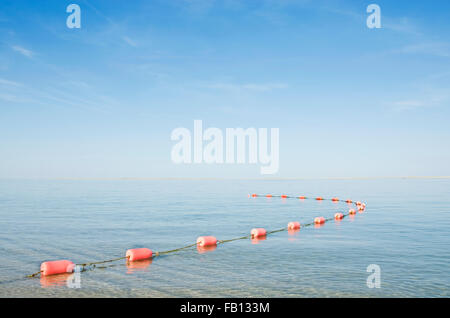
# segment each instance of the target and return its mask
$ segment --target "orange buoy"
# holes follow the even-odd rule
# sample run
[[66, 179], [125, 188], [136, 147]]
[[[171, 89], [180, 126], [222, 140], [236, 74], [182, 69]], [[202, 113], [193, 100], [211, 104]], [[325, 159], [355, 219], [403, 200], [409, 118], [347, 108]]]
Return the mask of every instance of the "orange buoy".
[[133, 249], [130, 249], [126, 251], [126, 257], [127, 257], [129, 261], [135, 261], [147, 259], [152, 258], [152, 250], [151, 250], [147, 248], [137, 248]]
[[316, 200], [320, 200], [319, 201], [324, 199], [321, 197], [317, 197]]
[[350, 215], [355, 215], [356, 213], [357, 212], [353, 209], [350, 209], [349, 212]]
[[212, 246], [217, 245], [217, 239], [213, 236], [202, 236], [197, 238], [197, 245], [203, 247], [208, 246]]
[[269, 198], [273, 196], [271, 194], [267, 194], [267, 195], [265, 196]]
[[359, 202], [358, 200], [356, 203], [357, 206], [360, 206], [361, 204], [360, 200]]
[[306, 199], [306, 197], [304, 196], [299, 196], [298, 198], [302, 200]]
[[281, 198], [287, 198], [289, 196], [285, 195], [281, 195]]
[[331, 199], [333, 202], [338, 202], [339, 200], [339, 199], [335, 197]]
[[265, 229], [263, 228], [255, 228], [251, 230], [251, 238], [257, 238], [266, 236], [266, 232], [267, 233]]
[[337, 220], [342, 220], [344, 216], [343, 213], [336, 213], [334, 217], [336, 221]]
[[257, 194], [253, 194], [250, 196], [254, 197], [257, 197]]
[[74, 263], [68, 260], [59, 260], [55, 261], [51, 261], [43, 262], [40, 267], [41, 275], [45, 276], [58, 274], [67, 273], [73, 272], [75, 265]]
[[314, 223], [317, 224], [324, 224], [325, 222], [325, 218], [323, 217], [317, 217], [314, 219]]
[[344, 202], [348, 203], [352, 203], [353, 201], [349, 199], [348, 199]]
[[295, 221], [296, 222], [289, 222], [287, 227], [289, 231], [290, 230], [296, 230], [300, 229], [301, 225], [300, 223]]

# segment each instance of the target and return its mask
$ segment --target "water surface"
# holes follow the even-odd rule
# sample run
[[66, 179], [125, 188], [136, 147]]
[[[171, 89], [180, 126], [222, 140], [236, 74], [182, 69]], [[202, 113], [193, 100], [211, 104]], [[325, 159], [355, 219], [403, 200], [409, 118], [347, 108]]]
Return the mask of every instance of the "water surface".
[[[0, 263], [0, 297], [295, 297], [448, 297], [450, 281], [450, 194], [450, 180], [387, 179], [382, 180], [258, 181], [193, 181], [158, 180], [72, 181], [0, 180], [0, 252], [3, 257]], [[347, 204], [324, 201], [271, 198], [248, 198], [248, 193], [264, 193], [349, 198], [366, 202], [367, 208], [365, 212], [339, 222], [329, 222], [320, 228], [308, 227], [293, 235], [286, 232], [275, 233], [257, 244], [248, 239], [220, 245], [213, 251], [201, 253], [195, 248], [130, 267], [121, 260], [106, 268], [81, 273], [81, 288], [69, 288], [66, 284], [67, 275], [45, 279], [22, 279], [24, 275], [38, 271], [40, 263], [45, 260], [66, 259], [79, 263], [122, 257], [128, 248], [148, 247], [156, 251], [166, 250], [192, 243], [200, 235], [211, 235], [224, 239], [247, 235], [252, 227], [264, 227], [268, 230], [282, 228], [290, 221], [310, 222], [316, 216], [332, 217], [335, 212], [348, 210]], [[367, 268], [372, 263], [381, 267], [381, 289], [371, 289], [366, 286]]]

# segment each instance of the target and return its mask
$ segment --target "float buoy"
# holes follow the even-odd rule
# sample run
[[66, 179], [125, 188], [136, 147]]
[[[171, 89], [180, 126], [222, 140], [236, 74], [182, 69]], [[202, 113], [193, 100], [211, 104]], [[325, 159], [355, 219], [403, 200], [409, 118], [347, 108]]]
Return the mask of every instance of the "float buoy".
[[342, 220], [344, 216], [343, 213], [336, 213], [334, 217], [336, 221], [337, 220]]
[[314, 223], [317, 224], [324, 224], [325, 222], [325, 218], [323, 217], [317, 217], [314, 219]]
[[266, 232], [267, 233], [265, 229], [263, 228], [255, 228], [251, 230], [251, 238], [255, 238], [262, 237], [266, 236]]
[[126, 259], [127, 257], [129, 261], [136, 261], [141, 260], [148, 259], [152, 258], [153, 253], [152, 250], [151, 250], [147, 248], [137, 248], [133, 249], [130, 249], [126, 251]]
[[288, 230], [296, 230], [300, 229], [301, 225], [300, 222], [289, 222], [288, 225]]
[[197, 241], [197, 245], [202, 247], [211, 246], [217, 245], [217, 239], [213, 236], [200, 236], [202, 237], [198, 237], [196, 243]]
[[70, 273], [74, 271], [75, 265], [74, 263], [68, 260], [58, 260], [56, 261], [50, 261], [44, 262], [42, 263], [40, 268], [42, 276], [55, 275], [55, 274]]

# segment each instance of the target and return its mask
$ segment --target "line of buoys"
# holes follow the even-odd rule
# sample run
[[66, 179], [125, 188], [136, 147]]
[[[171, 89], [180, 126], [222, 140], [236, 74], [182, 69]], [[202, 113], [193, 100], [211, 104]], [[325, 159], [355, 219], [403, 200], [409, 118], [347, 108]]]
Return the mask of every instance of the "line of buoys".
[[[48, 276], [73, 272], [77, 265], [82, 267], [93, 266], [100, 264], [112, 262], [119, 260], [126, 259], [127, 263], [152, 259], [157, 256], [177, 252], [191, 247], [196, 246], [199, 253], [214, 250], [219, 243], [224, 243], [244, 239], [252, 239], [252, 243], [257, 243], [261, 240], [265, 240], [267, 235], [287, 230], [290, 232], [296, 232], [302, 227], [299, 221], [293, 221], [288, 223], [287, 227], [269, 232], [263, 228], [255, 228], [250, 231], [250, 235], [226, 240], [218, 240], [213, 236], [202, 236], [198, 237], [196, 243], [179, 248], [160, 252], [154, 252], [148, 248], [140, 248], [128, 249], [123, 257], [103, 261], [80, 264], [75, 264], [71, 261], [65, 260], [47, 261], [42, 263], [39, 272], [25, 276], [28, 277], [34, 277], [38, 275], [44, 276]], [[333, 218], [326, 219], [322, 216], [314, 218], [313, 223], [304, 224], [303, 227], [314, 225], [319, 227]], [[296, 196], [296, 197], [285, 195], [277, 196], [268, 193], [265, 197], [297, 198], [303, 200], [308, 198], [305, 196]], [[355, 204], [359, 212], [362, 213], [366, 207], [365, 203], [358, 201]], [[339, 212], [334, 215], [334, 220], [340, 221], [347, 215]], [[335, 202], [343, 201], [350, 204], [355, 202], [349, 199], [343, 200], [333, 197], [330, 201]], [[349, 209], [348, 215], [352, 216], [356, 214], [356, 209]], [[327, 200], [322, 197], [317, 197], [314, 199], [318, 201]], [[252, 194], [248, 196], [257, 197], [263, 195]]]
[[[356, 209], [361, 213], [365, 210], [366, 204], [359, 201], [354, 202], [354, 201], [350, 199], [342, 200], [336, 197], [334, 197], [330, 199], [327, 199], [333, 202], [340, 202], [338, 201], [344, 202], [350, 204], [354, 203], [356, 205]], [[284, 199], [289, 198], [294, 198], [294, 197], [287, 195], [271, 195], [273, 194], [260, 195], [255, 193], [248, 196], [251, 197], [255, 197], [264, 196], [269, 198], [276, 197], [280, 197]], [[302, 200], [308, 199], [308, 197], [304, 196], [296, 196], [295, 198]], [[315, 200], [320, 201], [327, 200], [325, 198], [318, 196], [320, 197], [315, 197]], [[351, 215], [353, 215], [357, 212], [352, 210], [351, 209], [350, 214]]]

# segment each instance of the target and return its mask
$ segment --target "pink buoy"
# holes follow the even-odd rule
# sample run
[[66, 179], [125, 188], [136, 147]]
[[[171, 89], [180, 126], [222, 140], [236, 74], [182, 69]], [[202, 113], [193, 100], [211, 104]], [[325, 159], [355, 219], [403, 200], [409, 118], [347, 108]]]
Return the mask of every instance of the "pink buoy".
[[317, 217], [314, 219], [314, 223], [317, 224], [324, 224], [325, 222], [325, 218], [323, 217]]
[[58, 274], [67, 273], [73, 272], [75, 265], [74, 263], [68, 260], [59, 260], [55, 261], [50, 261], [44, 262], [42, 263], [40, 268], [41, 272], [41, 275], [45, 276]]
[[126, 257], [127, 257], [129, 261], [136, 261], [141, 260], [148, 259], [152, 258], [152, 250], [151, 250], [147, 248], [136, 248], [134, 249], [130, 249], [126, 251]]
[[202, 236], [197, 238], [197, 245], [202, 246], [200, 247], [208, 246], [212, 246], [217, 245], [217, 239], [213, 236]]
[[342, 220], [344, 216], [343, 213], [336, 213], [334, 217], [335, 217], [335, 220]]
[[288, 225], [288, 230], [296, 230], [300, 229], [301, 225], [299, 222], [289, 222]]
[[257, 238], [266, 236], [266, 232], [267, 233], [265, 229], [263, 228], [255, 228], [251, 230], [251, 238]]

